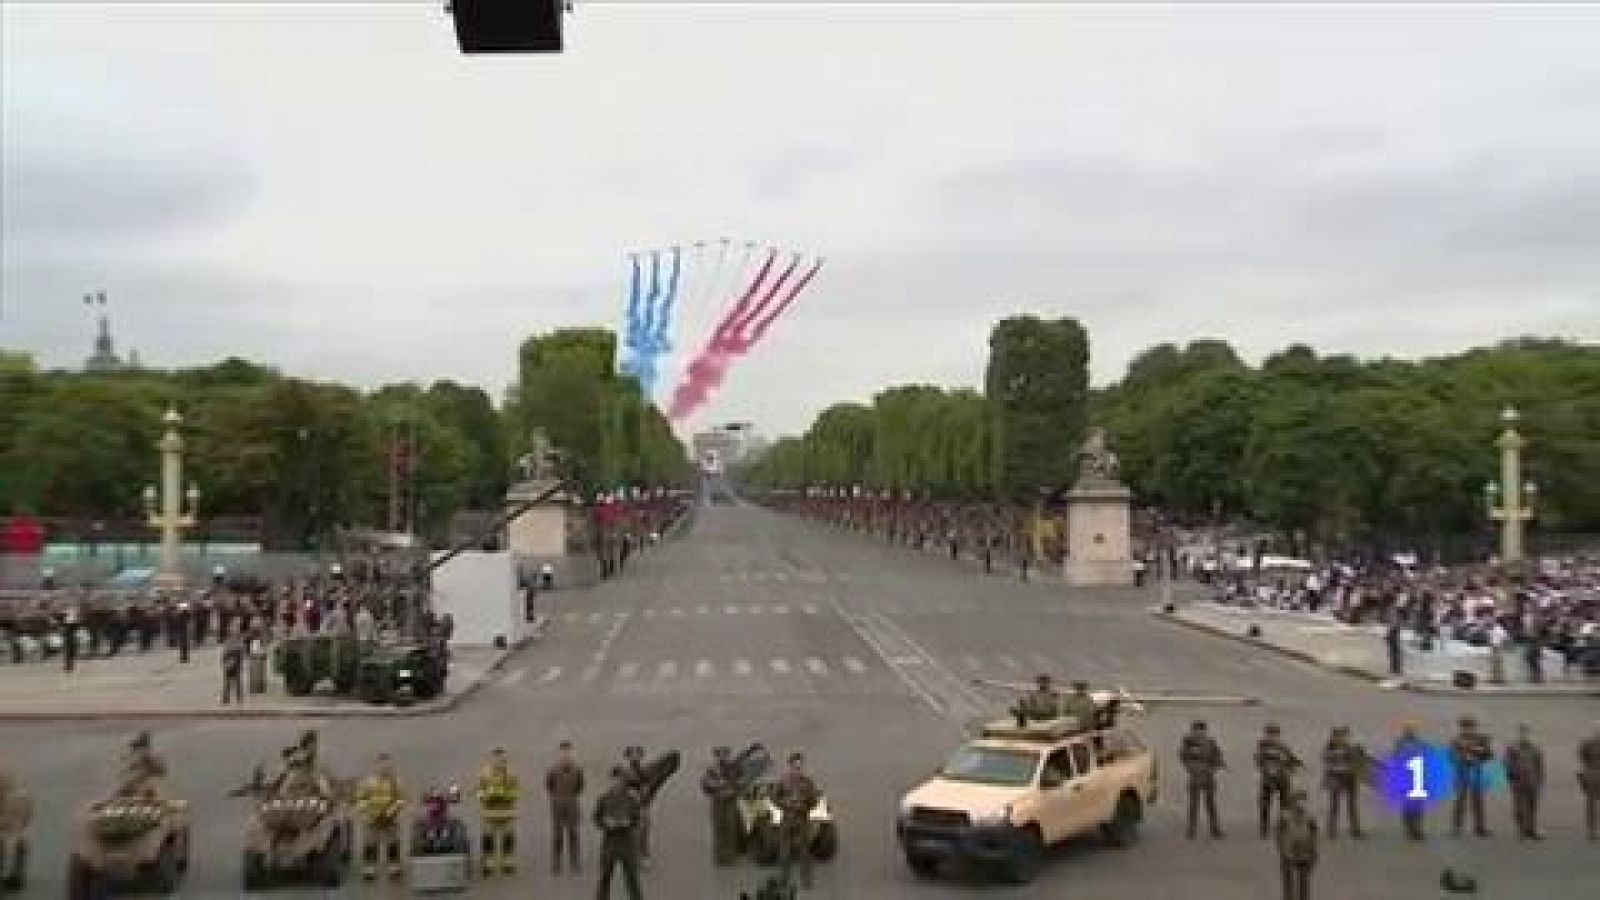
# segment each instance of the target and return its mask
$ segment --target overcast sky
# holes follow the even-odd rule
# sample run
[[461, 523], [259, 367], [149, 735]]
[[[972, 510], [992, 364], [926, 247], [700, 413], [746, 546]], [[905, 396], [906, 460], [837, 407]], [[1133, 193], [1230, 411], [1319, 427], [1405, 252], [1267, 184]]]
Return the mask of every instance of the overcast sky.
[[[440, 3], [4, 3], [0, 16], [4, 246], [0, 346], [31, 351], [46, 365], [80, 365], [93, 334], [82, 293], [108, 290], [117, 338], [151, 365], [190, 365], [237, 353], [300, 374], [362, 383], [449, 377], [500, 389], [513, 377], [515, 345], [528, 333], [568, 324], [615, 323], [622, 313], [627, 251], [726, 236], [827, 255], [830, 263], [768, 340], [737, 365], [701, 420], [753, 419], [768, 434], [800, 429], [824, 405], [901, 382], [978, 385], [991, 321], [1014, 310], [1079, 317], [1090, 330], [1096, 383], [1116, 378], [1132, 355], [1155, 342], [1220, 335], [1254, 359], [1294, 341], [1360, 355], [1429, 355], [1526, 333], [1600, 340], [1600, 9], [1399, 6], [1173, 9], [1142, 5], [1070, 6], [582, 5], [568, 23], [568, 52], [560, 57], [462, 58]], [[723, 303], [700, 295], [683, 310], [667, 387]]]

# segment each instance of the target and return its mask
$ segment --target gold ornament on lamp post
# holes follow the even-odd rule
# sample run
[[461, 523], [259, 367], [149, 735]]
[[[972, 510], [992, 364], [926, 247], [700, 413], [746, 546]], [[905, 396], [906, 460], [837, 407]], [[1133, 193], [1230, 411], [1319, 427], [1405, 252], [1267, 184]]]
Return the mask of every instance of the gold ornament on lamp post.
[[1485, 488], [1489, 517], [1501, 524], [1500, 564], [1508, 570], [1520, 565], [1524, 560], [1524, 525], [1534, 517], [1533, 501], [1537, 493], [1537, 486], [1530, 481], [1524, 482], [1522, 476], [1522, 453], [1528, 442], [1514, 427], [1520, 416], [1514, 408], [1507, 407], [1500, 418], [1506, 426], [1494, 443], [1500, 449], [1501, 472], [1500, 481], [1490, 481]]

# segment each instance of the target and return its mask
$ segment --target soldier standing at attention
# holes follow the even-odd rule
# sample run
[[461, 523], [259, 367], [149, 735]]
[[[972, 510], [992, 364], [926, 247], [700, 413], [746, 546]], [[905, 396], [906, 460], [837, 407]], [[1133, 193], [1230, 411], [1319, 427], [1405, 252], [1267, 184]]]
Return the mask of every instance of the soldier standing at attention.
[[1051, 677], [1046, 674], [1040, 674], [1035, 678], [1036, 688], [1021, 698], [1015, 712], [1019, 719], [1026, 721], [1043, 721], [1058, 717], [1061, 713], [1061, 697], [1053, 686]]
[[477, 792], [482, 822], [481, 848], [483, 857], [482, 870], [486, 877], [494, 874], [498, 854], [500, 871], [507, 875], [515, 872], [515, 836], [517, 808], [520, 797], [520, 781], [510, 769], [504, 748], [496, 747], [478, 779]]
[[1289, 802], [1284, 806], [1276, 827], [1276, 834], [1283, 888], [1283, 900], [1310, 900], [1310, 880], [1318, 855], [1318, 827], [1308, 808], [1307, 796], [1304, 791], [1296, 790], [1290, 796]]
[[738, 794], [743, 774], [730, 757], [730, 748], [723, 746], [714, 748], [714, 760], [702, 777], [701, 788], [710, 801], [713, 861], [716, 866], [730, 866], [737, 857], [737, 834], [739, 829]]
[[[1401, 800], [1401, 815], [1407, 836], [1411, 841], [1420, 841], [1425, 838], [1422, 828], [1425, 799], [1413, 799], [1408, 796]], [[1425, 744], [1418, 735], [1415, 724], [1407, 723], [1394, 744], [1393, 758], [1404, 761], [1423, 756], [1425, 752]]]
[[1523, 724], [1518, 727], [1518, 740], [1507, 747], [1504, 753], [1504, 764], [1511, 795], [1513, 819], [1521, 837], [1527, 840], [1543, 839], [1537, 828], [1538, 806], [1545, 777], [1544, 759], [1541, 748], [1532, 741], [1529, 725]]
[[585, 785], [583, 770], [574, 761], [572, 743], [566, 739], [559, 743], [559, 757], [546, 773], [545, 786], [550, 802], [553, 849], [552, 871], [556, 874], [561, 874], [563, 849], [567, 850], [572, 872], [580, 871], [580, 849], [578, 827], [580, 812], [579, 802]]
[[822, 795], [816, 784], [803, 770], [803, 754], [796, 752], [788, 757], [789, 770], [778, 783], [774, 791], [773, 800], [782, 816], [778, 831], [781, 859], [781, 877], [787, 883], [794, 867], [798, 864], [800, 875], [800, 887], [807, 890], [812, 888], [811, 824], [810, 815], [820, 802]]
[[1329, 840], [1337, 839], [1341, 800], [1348, 811], [1352, 838], [1364, 838], [1361, 826], [1357, 793], [1361, 768], [1365, 757], [1363, 749], [1351, 740], [1349, 726], [1334, 726], [1323, 751], [1324, 784], [1329, 796]]
[[1577, 753], [1579, 766], [1578, 779], [1585, 801], [1585, 816], [1588, 840], [1592, 842], [1600, 839], [1600, 724], [1597, 724], [1594, 734], [1580, 742]]
[[1453, 835], [1460, 836], [1468, 808], [1470, 804], [1476, 836], [1488, 838], [1492, 834], [1486, 829], [1484, 819], [1484, 797], [1487, 787], [1484, 767], [1494, 759], [1490, 738], [1478, 730], [1476, 719], [1464, 716], [1460, 721], [1460, 732], [1451, 741], [1449, 747], [1456, 774], [1456, 794], [1453, 812]]
[[599, 881], [597, 891], [597, 900], [609, 900], [611, 879], [615, 868], [621, 867], [628, 897], [632, 900], [642, 900], [639, 878], [639, 840], [637, 832], [642, 820], [642, 808], [623, 766], [612, 768], [610, 788], [596, 800], [593, 816], [594, 824], [602, 833]]
[[1062, 700], [1060, 705], [1062, 717], [1072, 717], [1080, 728], [1094, 728], [1097, 721], [1096, 704], [1088, 692], [1088, 684], [1085, 680], [1073, 681], [1073, 691]]
[[389, 755], [385, 753], [377, 756], [377, 771], [362, 782], [356, 798], [356, 804], [363, 821], [363, 877], [368, 880], [376, 878], [380, 857], [380, 845], [387, 859], [390, 878], [398, 880], [403, 876], [399, 825], [405, 802], [403, 790]]
[[1302, 766], [1301, 761], [1282, 739], [1280, 726], [1267, 723], [1257, 745], [1255, 759], [1260, 781], [1258, 798], [1260, 838], [1265, 839], [1269, 837], [1272, 820], [1272, 805], [1275, 797], [1280, 815], [1284, 813], [1289, 797], [1293, 770]]
[[221, 662], [223, 679], [222, 704], [227, 705], [230, 701], [243, 704], [243, 686], [244, 646], [241, 636], [235, 634], [228, 636], [224, 643], [221, 654]]
[[1206, 722], [1198, 720], [1192, 723], [1190, 732], [1181, 740], [1178, 757], [1188, 776], [1188, 796], [1187, 837], [1192, 840], [1195, 836], [1200, 806], [1203, 801], [1210, 827], [1211, 837], [1220, 839], [1225, 835], [1219, 826], [1216, 804], [1216, 773], [1226, 767], [1222, 752], [1215, 739], [1208, 734]]
[[635, 793], [640, 805], [639, 823], [636, 832], [639, 845], [639, 861], [641, 865], [648, 866], [650, 855], [649, 840], [650, 836], [649, 779], [643, 764], [643, 747], [636, 745], [625, 748], [625, 772], [629, 786]]

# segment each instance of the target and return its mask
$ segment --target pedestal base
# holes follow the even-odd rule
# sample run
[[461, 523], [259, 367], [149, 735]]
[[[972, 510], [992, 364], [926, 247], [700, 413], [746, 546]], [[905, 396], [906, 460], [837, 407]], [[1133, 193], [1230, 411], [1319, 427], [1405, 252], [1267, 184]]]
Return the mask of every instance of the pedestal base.
[[1129, 560], [1072, 560], [1068, 559], [1063, 565], [1063, 576], [1068, 585], [1075, 587], [1130, 587], [1136, 584], [1135, 565]]

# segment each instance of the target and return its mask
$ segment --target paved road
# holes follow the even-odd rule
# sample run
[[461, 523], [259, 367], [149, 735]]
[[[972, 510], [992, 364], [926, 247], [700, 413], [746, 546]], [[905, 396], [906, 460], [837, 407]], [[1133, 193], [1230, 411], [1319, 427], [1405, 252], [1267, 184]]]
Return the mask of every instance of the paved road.
[[[490, 744], [504, 742], [530, 782], [561, 737], [575, 740], [596, 782], [627, 742], [685, 751], [687, 763], [658, 804], [657, 865], [648, 875], [647, 896], [691, 900], [734, 897], [755, 875], [711, 868], [704, 810], [694, 782], [710, 745], [763, 739], [777, 752], [805, 749], [841, 820], [843, 851], [820, 869], [815, 896], [837, 898], [979, 897], [998, 890], [959, 876], [932, 883], [919, 881], [900, 863], [891, 824], [899, 793], [938, 764], [965, 722], [1001, 700], [971, 687], [970, 678], [1023, 679], [1038, 669], [1142, 688], [1263, 697], [1264, 705], [1158, 709], [1141, 726], [1163, 754], [1164, 798], [1137, 846], [1116, 852], [1087, 841], [1060, 851], [1035, 886], [1004, 891], [1014, 897], [1135, 897], [1141, 900], [1275, 897], [1273, 854], [1254, 837], [1249, 752], [1262, 721], [1277, 720], [1304, 756], [1312, 757], [1330, 721], [1349, 722], [1372, 742], [1405, 717], [1417, 717], [1437, 734], [1470, 708], [1500, 737], [1525, 720], [1548, 739], [1553, 768], [1548, 841], [1530, 846], [1512, 838], [1503, 797], [1490, 810], [1499, 836], [1487, 841], [1435, 838], [1422, 848], [1404, 846], [1395, 822], [1366, 797], [1373, 835], [1363, 843], [1340, 842], [1325, 849], [1320, 896], [1348, 900], [1437, 899], [1436, 876], [1444, 863], [1475, 871], [1493, 898], [1569, 900], [1581, 878], [1600, 874], [1600, 846], [1581, 841], [1570, 759], [1577, 739], [1596, 714], [1593, 701], [1579, 698], [1467, 700], [1388, 694], [1329, 673], [1152, 620], [1144, 611], [1151, 598], [1137, 591], [1068, 594], [1057, 582], [1027, 584], [748, 507], [707, 509], [691, 536], [643, 560], [624, 580], [555, 599], [551, 635], [513, 660], [499, 681], [449, 717], [397, 722], [335, 722], [322, 729], [327, 758], [346, 772], [391, 747], [409, 779], [467, 779]], [[192, 799], [199, 823], [195, 863], [184, 897], [237, 897], [241, 801], [226, 799], [226, 789], [295, 736], [295, 723], [201, 723], [157, 729], [157, 739], [173, 766], [175, 791]], [[40, 897], [60, 896], [67, 809], [100, 793], [128, 728], [60, 725], [0, 727], [4, 757], [45, 800], [37, 832]], [[1195, 714], [1210, 719], [1238, 773], [1224, 780], [1223, 806], [1230, 836], [1222, 842], [1184, 841], [1172, 799], [1180, 794], [1171, 757], [1175, 737]], [[524, 873], [513, 886], [477, 888], [474, 897], [593, 897], [592, 881], [546, 874], [546, 824], [535, 815], [525, 833]]]

